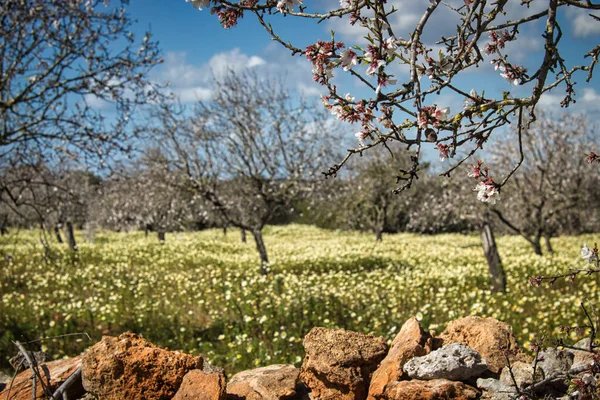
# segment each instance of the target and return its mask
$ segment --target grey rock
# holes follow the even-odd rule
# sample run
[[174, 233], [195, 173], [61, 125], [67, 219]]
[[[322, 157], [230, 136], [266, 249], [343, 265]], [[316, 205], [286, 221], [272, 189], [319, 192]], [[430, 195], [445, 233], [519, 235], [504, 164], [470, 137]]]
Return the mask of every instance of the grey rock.
[[[523, 387], [532, 383], [533, 383], [533, 366], [531, 363], [527, 363], [518, 361], [511, 364], [512, 376], [514, 376], [516, 382], [519, 387]], [[505, 366], [502, 370], [500, 377], [501, 382], [507, 385], [514, 385], [509, 368]], [[536, 371], [536, 377], [535, 382], [543, 380], [543, 375], [539, 367]]]
[[565, 350], [561, 350], [554, 348], [549, 348], [539, 353], [538, 358], [538, 367], [543, 373], [545, 377], [549, 376], [555, 373], [568, 372], [573, 364], [574, 355], [572, 352]]
[[0, 391], [1, 393], [8, 384], [12, 378], [8, 375], [0, 371]]
[[405, 364], [404, 371], [413, 379], [429, 380], [441, 378], [456, 381], [464, 381], [480, 375], [487, 370], [487, 365], [485, 360], [473, 349], [461, 343], [452, 343], [432, 352], [426, 356], [416, 357]]
[[574, 355], [572, 367], [570, 368], [575, 369], [585, 366], [589, 366], [593, 359], [594, 354], [589, 352], [590, 346], [590, 338], [585, 338], [576, 343], [573, 347], [580, 350], [570, 349], [566, 350]]
[[510, 400], [517, 392], [513, 386], [507, 385], [496, 379], [490, 378], [487, 379], [479, 378], [476, 383], [478, 389], [482, 390], [482, 395], [481, 399], [492, 400]]

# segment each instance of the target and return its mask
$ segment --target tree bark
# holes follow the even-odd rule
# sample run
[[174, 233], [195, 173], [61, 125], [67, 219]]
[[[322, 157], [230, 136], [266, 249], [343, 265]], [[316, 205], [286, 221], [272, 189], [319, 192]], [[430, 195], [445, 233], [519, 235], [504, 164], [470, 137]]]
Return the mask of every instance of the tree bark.
[[247, 230], [243, 229], [241, 231], [241, 241], [242, 243], [246, 243], [247, 241], [247, 236], [246, 231]]
[[535, 254], [540, 256], [542, 255], [541, 238], [541, 233], [540, 235], [539, 233], [535, 235], [531, 241], [531, 243], [534, 249]]
[[544, 235], [546, 251], [549, 253], [553, 253], [553, 248], [551, 243], [551, 239], [549, 235], [545, 236]]
[[54, 227], [54, 231], [56, 239], [59, 244], [62, 244], [63, 242], [62, 235], [61, 237], [60, 229], [58, 224], [57, 223]]
[[495, 239], [488, 218], [486, 217], [481, 227], [481, 233], [482, 243], [492, 283], [492, 292], [505, 292], [506, 288], [506, 279], [505, 274], [499, 254], [497, 250]]
[[377, 229], [376, 232], [376, 240], [377, 242], [381, 242], [382, 240], [382, 236], [383, 230], [381, 229]]
[[227, 226], [224, 226], [223, 229], [223, 235], [226, 236], [227, 234]]
[[165, 238], [165, 231], [159, 230], [157, 233], [158, 241], [162, 244], [164, 243], [166, 239]]
[[267, 253], [265, 245], [263, 240], [262, 233], [261, 229], [252, 229], [252, 233], [255, 240], [256, 246], [260, 256], [261, 264], [261, 274], [266, 275], [268, 272], [268, 266], [269, 262]]
[[74, 230], [73, 225], [71, 221], [67, 221], [65, 226], [66, 234], [67, 241], [69, 248], [70, 251], [75, 252], [78, 250], [77, 245], [74, 234]]

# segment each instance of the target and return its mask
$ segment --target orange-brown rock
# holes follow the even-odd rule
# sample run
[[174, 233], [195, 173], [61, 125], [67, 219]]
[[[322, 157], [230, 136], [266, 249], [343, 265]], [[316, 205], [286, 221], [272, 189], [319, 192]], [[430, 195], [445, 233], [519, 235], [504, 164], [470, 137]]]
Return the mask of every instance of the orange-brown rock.
[[84, 388], [95, 396], [104, 400], [140, 400], [169, 399], [173, 397], [179, 388], [185, 375], [190, 371], [196, 369], [203, 369], [203, 358], [190, 355], [161, 349], [136, 335], [129, 332], [116, 337], [104, 336], [101, 341], [90, 348], [84, 355], [82, 361], [82, 379]]
[[184, 376], [183, 381], [177, 392], [172, 400], [225, 400], [226, 396], [226, 378], [223, 370], [219, 368], [215, 368], [205, 361], [203, 370], [195, 369], [190, 371]]
[[282, 364], [280, 365], [273, 365], [241, 372], [233, 376], [227, 385], [227, 398], [231, 400], [277, 400], [292, 399], [296, 394], [296, 386], [300, 370], [289, 364]]
[[387, 352], [387, 346], [383, 338], [344, 330], [329, 329], [316, 327], [312, 329], [305, 338], [303, 342], [306, 354], [301, 369], [300, 379], [311, 389], [313, 398], [321, 400], [362, 400], [366, 399], [371, 376]]
[[480, 393], [479, 390], [461, 382], [445, 380], [445, 378], [425, 381], [421, 380], [399, 381], [391, 383], [386, 393], [386, 399], [391, 400], [444, 400], [448, 399], [459, 400], [464, 400], [477, 399]]
[[432, 339], [429, 333], [425, 332], [415, 317], [411, 317], [403, 326], [391, 344], [391, 348], [388, 353], [372, 376], [368, 396], [368, 400], [385, 399], [384, 393], [389, 384], [402, 379], [404, 374], [402, 369], [405, 363], [415, 357], [427, 355], [432, 349]]
[[511, 356], [511, 360], [529, 362], [531, 361], [519, 348], [510, 326], [493, 318], [483, 318], [475, 316], [470, 316], [450, 322], [440, 337], [444, 345], [457, 342], [462, 343], [474, 349], [486, 360], [489, 370], [495, 373], [499, 373], [501, 369], [506, 366], [506, 359], [500, 347], [510, 345], [511, 350], [517, 350], [516, 356]]
[[[54, 361], [42, 364], [48, 369], [50, 378], [49, 383], [42, 368], [38, 368], [46, 386], [52, 393], [68, 378], [78, 369], [81, 364], [81, 356], [77, 357]], [[4, 391], [0, 392], [0, 399], [5, 400], [31, 400], [33, 390], [31, 376], [31, 370], [28, 369], [16, 376], [9, 394], [10, 381]], [[71, 398], [76, 398], [83, 395], [84, 391], [80, 379], [67, 389], [67, 395]], [[47, 398], [43, 389], [41, 382], [36, 381], [36, 399], [42, 399]]]

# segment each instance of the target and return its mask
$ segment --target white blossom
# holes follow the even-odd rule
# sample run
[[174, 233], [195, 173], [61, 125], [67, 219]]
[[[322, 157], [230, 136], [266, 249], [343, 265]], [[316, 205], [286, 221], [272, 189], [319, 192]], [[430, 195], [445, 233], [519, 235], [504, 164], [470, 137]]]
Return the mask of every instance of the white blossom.
[[293, 10], [295, 5], [299, 5], [302, 4], [302, 0], [280, 0], [277, 4], [276, 8], [282, 13]]
[[396, 42], [396, 38], [392, 36], [385, 40], [382, 46], [386, 52], [388, 56], [392, 56], [397, 48]]
[[194, 8], [198, 8], [196, 9], [201, 10], [204, 8], [208, 8], [210, 5], [210, 0], [186, 0], [186, 2], [192, 2]]
[[487, 202], [493, 205], [500, 199], [499, 193], [495, 185], [486, 183], [487, 182], [483, 181], [478, 184], [474, 190], [478, 192], [477, 195], [477, 199], [483, 202]]
[[368, 68], [367, 69], [366, 74], [368, 75], [372, 75], [376, 74], [380, 66], [384, 65], [386, 61], [382, 60], [377, 60], [375, 61], [370, 63]]
[[361, 147], [365, 145], [364, 140], [365, 140], [367, 136], [367, 132], [362, 131], [355, 133], [355, 136], [359, 142], [359, 143]]
[[348, 71], [348, 70], [352, 69], [353, 66], [358, 64], [358, 60], [357, 55], [352, 49], [349, 48], [340, 52], [340, 61], [344, 71]]

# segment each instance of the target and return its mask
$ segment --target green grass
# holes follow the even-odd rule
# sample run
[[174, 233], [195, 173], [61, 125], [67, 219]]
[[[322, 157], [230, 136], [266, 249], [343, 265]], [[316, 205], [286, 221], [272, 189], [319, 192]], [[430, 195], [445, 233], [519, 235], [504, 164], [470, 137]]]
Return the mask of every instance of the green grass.
[[299, 364], [303, 355], [301, 339], [314, 326], [336, 327], [380, 335], [391, 341], [404, 321], [415, 314], [421, 317], [424, 327], [440, 332], [450, 320], [469, 315], [493, 316], [512, 325], [519, 341], [526, 347], [534, 336], [557, 333], [560, 326], [584, 323], [579, 304], [586, 298], [597, 304], [598, 281], [595, 276], [578, 278], [574, 283], [558, 282], [552, 287], [533, 288], [528, 282], [528, 276], [563, 272], [572, 267], [584, 266], [578, 255], [583, 242], [594, 243], [594, 236], [558, 238], [554, 242], [555, 254], [536, 257], [527, 243], [518, 237], [498, 237], [498, 245], [508, 278], [508, 291], [504, 294], [490, 293], [487, 268], [478, 236], [447, 235], [425, 236], [410, 234], [386, 235], [382, 243], [375, 243], [373, 235], [323, 230], [308, 226], [293, 225], [285, 227], [268, 227], [265, 231], [265, 240], [272, 264], [269, 276], [259, 275], [258, 256], [250, 236], [247, 244], [241, 243], [239, 233], [231, 230], [225, 238], [220, 230], [167, 235], [167, 243], [159, 245], [155, 237], [144, 238], [143, 233], [98, 233], [92, 244], [79, 237], [79, 254], [73, 257], [62, 247], [55, 245], [56, 258], [45, 259], [36, 230], [0, 238], [0, 252], [13, 255], [12, 261], [0, 261], [0, 367], [8, 368], [8, 358], [16, 353], [12, 340], [26, 341], [78, 332], [88, 333], [93, 340], [76, 336], [40, 341], [51, 358], [77, 354], [104, 335], [116, 335], [128, 330], [139, 333], [157, 345], [204, 355], [230, 373], [252, 367], [284, 362]]

